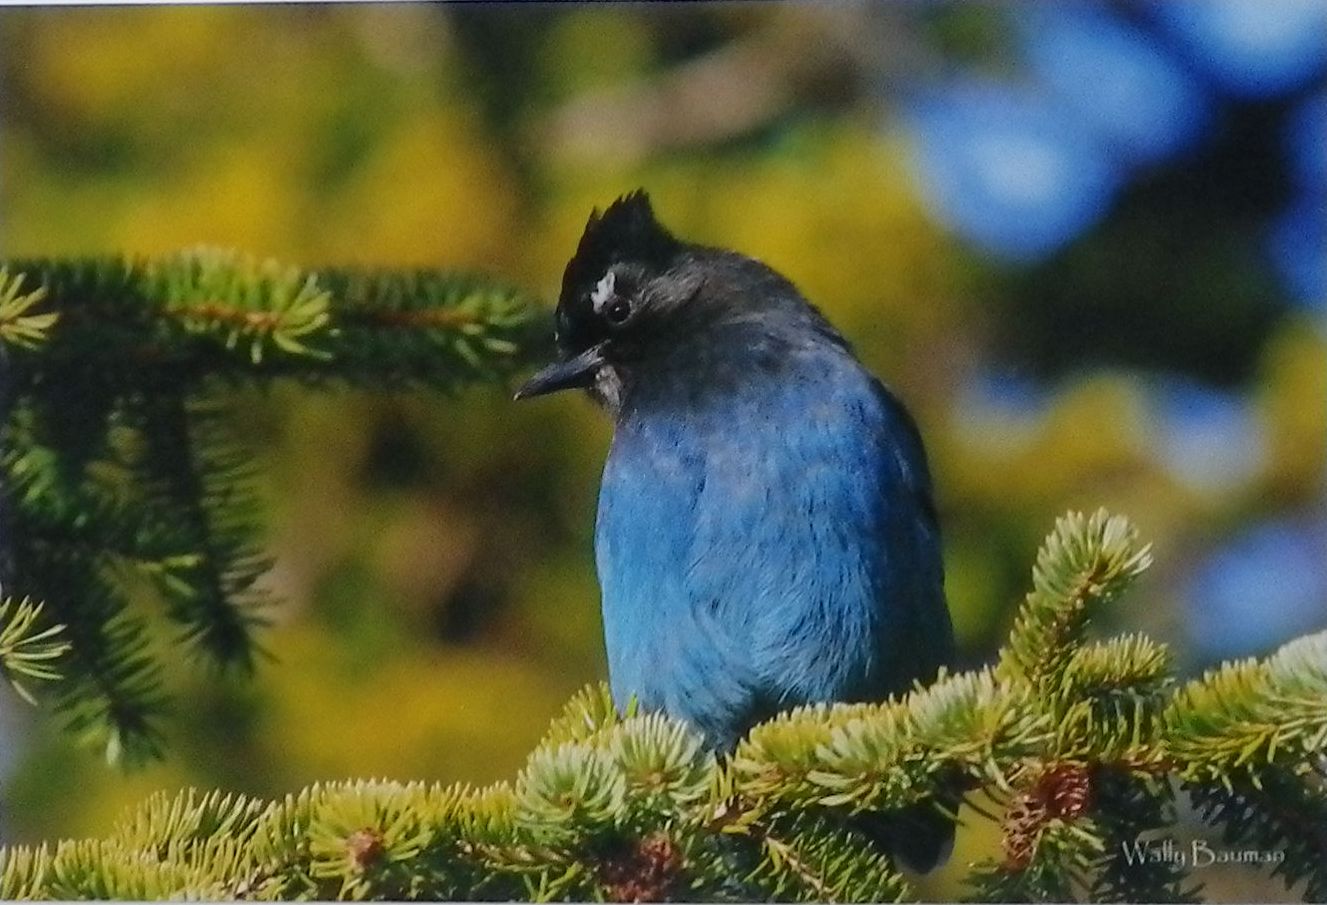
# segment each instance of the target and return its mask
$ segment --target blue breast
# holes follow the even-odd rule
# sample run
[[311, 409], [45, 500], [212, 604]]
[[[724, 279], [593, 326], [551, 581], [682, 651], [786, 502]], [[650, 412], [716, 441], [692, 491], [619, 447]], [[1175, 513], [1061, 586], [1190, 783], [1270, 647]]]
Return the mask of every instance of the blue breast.
[[950, 655], [951, 632], [943, 597], [940, 552], [921, 447], [906, 413], [843, 347], [826, 343], [780, 349], [776, 364], [764, 353], [733, 359], [696, 380], [696, 366], [634, 390], [620, 413], [602, 484], [595, 547], [612, 686], [619, 707], [634, 695], [645, 708], [665, 710], [698, 726], [714, 746], [727, 749], [755, 721], [800, 702], [876, 699], [931, 674]]

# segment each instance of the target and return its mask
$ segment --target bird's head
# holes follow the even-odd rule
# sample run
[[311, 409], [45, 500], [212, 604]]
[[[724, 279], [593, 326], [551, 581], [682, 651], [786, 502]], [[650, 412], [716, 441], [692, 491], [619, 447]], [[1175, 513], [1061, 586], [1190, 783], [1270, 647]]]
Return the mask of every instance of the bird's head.
[[641, 190], [619, 198], [603, 212], [593, 211], [573, 257], [566, 266], [556, 316], [556, 338], [560, 359], [537, 373], [519, 389], [516, 398], [527, 398], [571, 388], [588, 388], [612, 395], [610, 383], [625, 368], [683, 339], [704, 311], [699, 297], [706, 282], [705, 268], [697, 253], [703, 250], [679, 241], [656, 221], [648, 196]]
[[780, 346], [818, 342], [844, 347], [843, 340], [787, 279], [755, 259], [733, 252], [678, 240], [656, 220], [647, 194], [638, 190], [591, 214], [576, 251], [565, 269], [556, 316], [557, 361], [539, 371], [516, 392], [517, 400], [573, 388], [584, 388], [609, 409], [617, 409], [628, 384], [646, 383], [651, 378], [721, 386], [755, 362], [768, 372]]

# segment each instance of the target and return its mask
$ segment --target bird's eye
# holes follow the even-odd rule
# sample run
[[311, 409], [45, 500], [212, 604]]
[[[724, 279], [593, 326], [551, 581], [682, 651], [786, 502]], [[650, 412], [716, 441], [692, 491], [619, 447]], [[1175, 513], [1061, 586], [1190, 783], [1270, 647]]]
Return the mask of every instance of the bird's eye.
[[624, 323], [630, 316], [632, 312], [632, 308], [630, 302], [626, 299], [619, 297], [610, 303], [605, 310], [605, 315], [609, 322], [618, 325]]

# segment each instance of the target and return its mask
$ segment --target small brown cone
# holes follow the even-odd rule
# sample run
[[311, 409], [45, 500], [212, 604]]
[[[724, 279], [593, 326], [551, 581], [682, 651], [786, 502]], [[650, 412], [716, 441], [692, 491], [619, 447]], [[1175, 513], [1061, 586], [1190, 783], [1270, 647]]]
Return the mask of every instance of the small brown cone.
[[385, 852], [385, 847], [381, 836], [376, 830], [365, 828], [353, 832], [346, 840], [346, 852], [352, 866], [358, 871], [363, 871], [379, 861]]
[[1038, 784], [1052, 816], [1071, 821], [1083, 816], [1092, 805], [1093, 791], [1091, 774], [1086, 765], [1074, 763], [1062, 763], [1049, 768], [1041, 777]]
[[657, 833], [636, 842], [619, 855], [606, 861], [601, 868], [600, 875], [607, 897], [614, 902], [659, 902], [668, 901], [673, 891], [681, 865], [681, 857], [671, 839], [664, 833]]
[[1010, 870], [1019, 871], [1026, 869], [1034, 855], [1039, 834], [1049, 817], [1046, 802], [1037, 789], [1019, 793], [1010, 803], [1005, 816], [1002, 842], [1005, 855], [1005, 867]]

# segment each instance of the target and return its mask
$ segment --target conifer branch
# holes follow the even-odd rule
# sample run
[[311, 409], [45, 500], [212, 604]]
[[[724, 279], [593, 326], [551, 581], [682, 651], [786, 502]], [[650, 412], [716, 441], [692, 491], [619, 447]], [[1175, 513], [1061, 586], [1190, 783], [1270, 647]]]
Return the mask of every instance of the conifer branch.
[[56, 664], [69, 650], [69, 643], [61, 637], [65, 627], [61, 625], [42, 626], [43, 605], [26, 598], [17, 601], [10, 597], [0, 596], [0, 674], [25, 701], [36, 704], [36, 698], [25, 684], [24, 680], [53, 681], [62, 677]]
[[1105, 842], [1087, 898], [1095, 902], [1199, 902], [1200, 885], [1190, 880], [1183, 866], [1171, 859], [1147, 859], [1139, 856], [1145, 841], [1172, 827], [1176, 821], [1173, 787], [1168, 779], [1111, 768], [1102, 768], [1095, 774], [1096, 804], [1094, 810]]
[[1324, 781], [1324, 753], [1327, 749], [1327, 631], [1292, 641], [1264, 661], [1246, 660], [1224, 665], [1183, 686], [1166, 708], [1169, 756], [1204, 819], [1220, 828], [1226, 842], [1284, 854], [1272, 870], [1290, 886], [1306, 878], [1306, 900], [1327, 899], [1327, 785]]
[[1139, 545], [1136, 529], [1126, 519], [1098, 510], [1089, 517], [1073, 512], [1060, 519], [1039, 552], [1033, 571], [1033, 589], [1028, 595], [1000, 661], [1000, 671], [1007, 676], [1023, 678], [1042, 692], [1061, 674], [1071, 653], [1081, 642], [1093, 610], [1102, 607], [1121, 594], [1151, 563], [1151, 545]]
[[[83, 618], [70, 623], [67, 630], [71, 645], [67, 680], [61, 683], [57, 708], [65, 717], [65, 727], [87, 746], [100, 750], [109, 764], [137, 765], [161, 755], [163, 737], [159, 726], [169, 707], [162, 689], [161, 667], [150, 648], [143, 619], [121, 612], [105, 618]], [[92, 612], [112, 609], [108, 594]]]
[[253, 365], [259, 365], [269, 350], [294, 356], [325, 357], [317, 348], [309, 344], [321, 334], [331, 334], [328, 291], [320, 288], [314, 276], [269, 260], [261, 261], [222, 249], [203, 248], [146, 264], [143, 269], [143, 294], [149, 299], [159, 299], [165, 319], [189, 334], [217, 335], [231, 351], [244, 346]]
[[1230, 785], [1188, 785], [1190, 796], [1205, 821], [1221, 830], [1221, 842], [1239, 851], [1280, 854], [1281, 859], [1268, 867], [1272, 875], [1281, 877], [1288, 888], [1305, 880], [1304, 901], [1315, 902], [1327, 901], [1327, 792], [1321, 780], [1299, 775], [1293, 771], [1272, 769], [1259, 771], [1257, 780], [1243, 778], [1231, 781]]
[[8, 267], [0, 265], [0, 343], [19, 348], [36, 349], [47, 337], [48, 333], [59, 319], [59, 313], [50, 311], [39, 312], [33, 311], [46, 297], [46, 290], [41, 287], [23, 293], [24, 274], [18, 273], [11, 275]]
[[1227, 664], [1182, 687], [1164, 712], [1169, 738], [1169, 752], [1184, 780], [1199, 784], [1216, 782], [1228, 786], [1235, 778], [1247, 778], [1256, 784], [1258, 770], [1265, 766], [1299, 765], [1327, 749], [1327, 631], [1294, 640], [1265, 661], [1249, 659]]
[[[745, 762], [722, 763], [705, 754], [691, 729], [656, 713], [622, 717], [604, 706], [606, 689], [590, 689], [574, 698], [513, 785], [481, 789], [373, 782], [318, 785], [271, 804], [219, 793], [153, 797], [119, 823], [106, 840], [0, 852], [0, 891], [15, 895], [209, 895], [215, 897], [609, 899], [705, 898], [722, 900], [895, 901], [914, 895], [886, 856], [853, 831], [844, 819], [862, 809], [860, 800], [825, 799], [809, 764], [829, 766], [852, 739], [875, 732], [880, 751], [908, 750], [910, 734], [921, 733], [944, 748], [1000, 710], [991, 699], [1007, 696], [1007, 709], [1036, 708], [1021, 682], [1000, 681], [985, 671], [942, 678], [935, 688], [881, 705], [806, 708], [757, 727], [745, 744]], [[976, 900], [1194, 901], [1197, 890], [1179, 864], [1129, 858], [1141, 835], [1170, 827], [1173, 810], [1168, 776], [1106, 764], [1051, 763], [1009, 750], [994, 755], [1012, 761], [978, 773], [983, 790], [1011, 801], [1009, 820], [1019, 825], [1031, 847], [977, 865], [968, 880]], [[1315, 786], [1293, 771], [1262, 772], [1260, 786], [1208, 787], [1207, 807], [1232, 844], [1281, 845], [1290, 856], [1270, 869], [1294, 883], [1307, 877], [1310, 898], [1322, 890], [1313, 832], [1288, 833], [1287, 816], [1298, 814], [1310, 829], [1324, 811], [1320, 773]], [[1315, 645], [1301, 641], [1262, 663], [1276, 675]], [[911, 800], [907, 759], [878, 764], [881, 773], [898, 773], [903, 794], [880, 802]], [[1032, 718], [1026, 743], [1048, 746], [1054, 738]], [[936, 795], [955, 778], [938, 773], [930, 779], [910, 777]], [[804, 783], [786, 801], [778, 795], [782, 779], [801, 775]], [[1098, 651], [1144, 649], [1138, 639], [1123, 639]], [[889, 732], [899, 732], [903, 743], [883, 744]], [[1111, 674], [1135, 672], [1125, 661]], [[975, 739], [968, 755], [988, 746]], [[854, 766], [844, 778], [862, 781]], [[997, 777], [1013, 777], [1004, 791]]]
[[764, 900], [811, 902], [897, 902], [911, 900], [916, 893], [885, 855], [860, 835], [822, 815], [808, 813], [757, 832], [763, 855], [756, 869], [745, 878], [764, 893]]
[[251, 665], [265, 601], [256, 583], [269, 564], [258, 543], [258, 505], [251, 492], [252, 454], [225, 435], [224, 393], [235, 384], [287, 379], [382, 389], [425, 387], [448, 392], [477, 381], [498, 381], [519, 366], [533, 341], [536, 310], [523, 295], [484, 279], [424, 271], [398, 272], [309, 271], [220, 249], [197, 249], [158, 259], [31, 260], [0, 263], [0, 573], [8, 585], [49, 601], [53, 618], [68, 625], [72, 649], [60, 703], [72, 729], [127, 764], [160, 751], [159, 724], [170, 702], [144, 615], [144, 577], [189, 644], [215, 664]]
[[450, 390], [476, 380], [491, 380], [512, 373], [541, 342], [540, 324], [529, 298], [488, 279], [426, 271], [354, 271], [334, 268], [306, 271], [224, 250], [198, 249], [161, 259], [29, 260], [8, 263], [19, 278], [36, 282], [59, 321], [38, 356], [28, 356], [16, 376], [21, 387], [29, 387], [45, 373], [95, 373], [110, 384], [178, 391], [210, 378], [247, 382], [285, 377], [317, 382], [336, 381], [369, 387], [420, 386]]
[[185, 644], [206, 654], [214, 663], [251, 669], [254, 650], [253, 631], [263, 624], [260, 609], [266, 601], [252, 589], [269, 563], [252, 545], [257, 521], [250, 513], [255, 507], [246, 485], [252, 480], [249, 456], [218, 438], [199, 448], [188, 401], [178, 397], [146, 400], [141, 405], [144, 456], [139, 469], [144, 483], [155, 483], [175, 514], [172, 535], [178, 547], [174, 557], [187, 557], [189, 571], [162, 571], [158, 584], [170, 605], [170, 616], [183, 626]]

